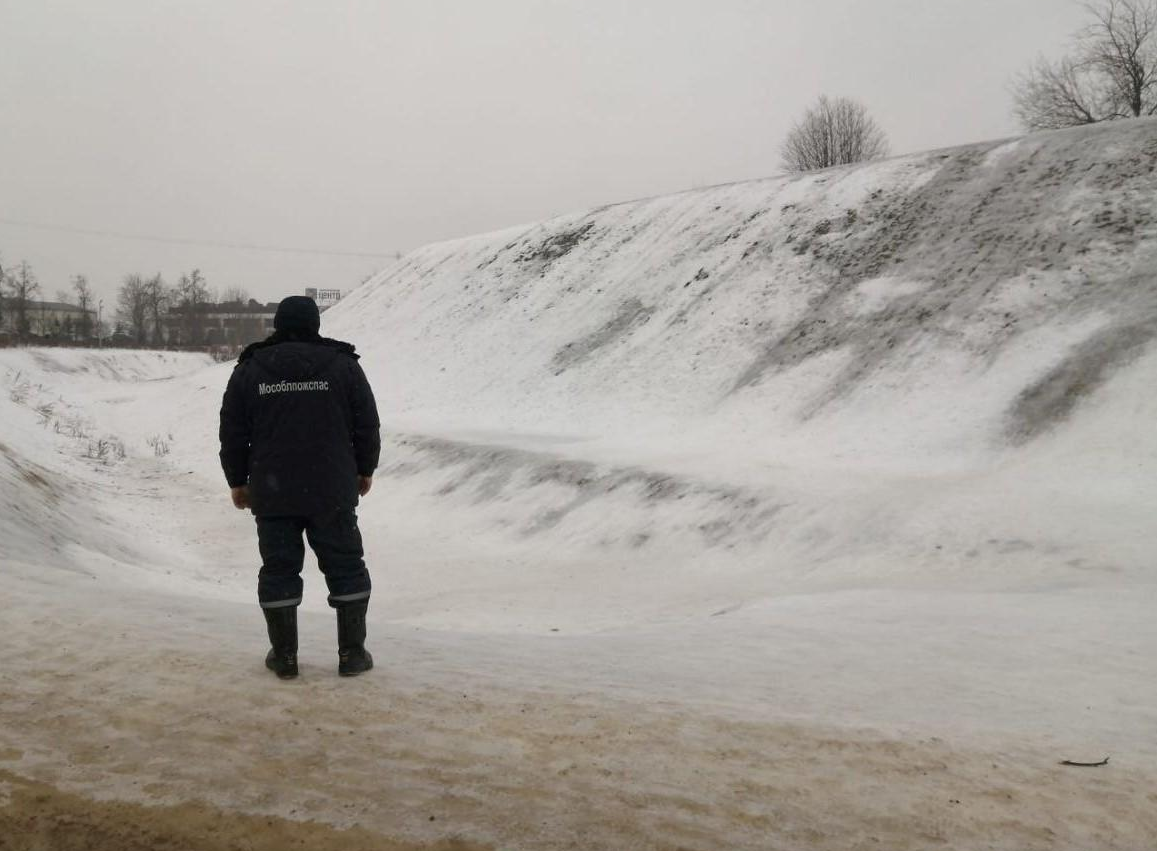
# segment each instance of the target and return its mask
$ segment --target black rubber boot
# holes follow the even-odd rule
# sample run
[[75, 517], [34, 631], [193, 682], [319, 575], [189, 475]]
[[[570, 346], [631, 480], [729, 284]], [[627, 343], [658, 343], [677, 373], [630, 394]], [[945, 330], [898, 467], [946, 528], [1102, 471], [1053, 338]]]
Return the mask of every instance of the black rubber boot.
[[267, 625], [271, 648], [267, 655], [265, 665], [281, 679], [292, 679], [298, 676], [297, 651], [298, 645], [296, 605], [263, 609]]
[[355, 676], [373, 668], [373, 659], [363, 646], [366, 634], [365, 617], [368, 605], [367, 599], [344, 604], [336, 608], [338, 629], [339, 671], [340, 676]]

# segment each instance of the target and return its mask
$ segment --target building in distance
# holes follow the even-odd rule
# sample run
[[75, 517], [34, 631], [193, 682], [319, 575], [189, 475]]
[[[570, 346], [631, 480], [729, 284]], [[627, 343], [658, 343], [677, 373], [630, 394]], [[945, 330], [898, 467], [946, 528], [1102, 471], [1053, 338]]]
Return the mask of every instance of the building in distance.
[[25, 302], [22, 310], [18, 299], [5, 298], [0, 300], [0, 332], [15, 334], [19, 333], [18, 325], [22, 314], [26, 325], [26, 332], [29, 336], [65, 340], [84, 340], [96, 332], [96, 313], [92, 310], [84, 310], [78, 306], [62, 302], [37, 301], [29, 300]]
[[[206, 303], [171, 307], [165, 317], [166, 340], [169, 345], [182, 346], [203, 346], [234, 350], [263, 339], [273, 332], [274, 317], [278, 306], [277, 302], [262, 303], [252, 299], [245, 303], [241, 302]], [[322, 311], [336, 304], [342, 297], [341, 291], [336, 289], [305, 288], [305, 295], [314, 299]]]
[[251, 299], [247, 302], [204, 303], [171, 307], [165, 317], [166, 339], [169, 345], [184, 346], [204, 346], [238, 348], [263, 339], [273, 331], [273, 320], [277, 307], [276, 303], [262, 303]]

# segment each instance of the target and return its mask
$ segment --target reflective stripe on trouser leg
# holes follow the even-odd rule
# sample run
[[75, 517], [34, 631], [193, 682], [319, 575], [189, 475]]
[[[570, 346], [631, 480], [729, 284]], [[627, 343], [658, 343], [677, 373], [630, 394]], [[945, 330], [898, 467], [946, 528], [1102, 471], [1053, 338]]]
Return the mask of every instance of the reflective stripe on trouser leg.
[[370, 590], [360, 592], [340, 595], [328, 595], [328, 603], [332, 606], [336, 606], [336, 604], [354, 602], [368, 599], [370, 595]]
[[306, 522], [304, 518], [292, 517], [273, 517], [257, 516], [256, 520], [259, 549], [262, 559], [262, 566], [258, 576], [258, 598], [263, 608], [274, 608], [287, 605], [295, 605], [302, 600], [303, 588], [301, 573], [305, 551], [302, 535]]
[[306, 527], [306, 538], [318, 558], [320, 568], [324, 574], [329, 592], [328, 602], [333, 607], [360, 602], [368, 598], [371, 590], [371, 579], [364, 562], [362, 541], [355, 512], [349, 509], [310, 519]]
[[260, 607], [264, 609], [271, 609], [288, 607], [293, 606], [298, 606], [301, 602], [301, 597], [296, 598], [270, 601], [260, 601]]

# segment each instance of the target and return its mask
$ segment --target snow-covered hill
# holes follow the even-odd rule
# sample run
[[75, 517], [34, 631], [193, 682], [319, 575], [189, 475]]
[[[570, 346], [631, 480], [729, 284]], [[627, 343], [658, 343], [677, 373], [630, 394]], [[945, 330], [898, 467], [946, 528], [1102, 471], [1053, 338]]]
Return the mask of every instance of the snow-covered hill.
[[[426, 504], [474, 542], [505, 535], [502, 547], [547, 564], [596, 561], [609, 570], [585, 568], [613, 612], [640, 602], [615, 579], [626, 574], [694, 601], [718, 600], [720, 571], [752, 582], [746, 594], [883, 582], [1026, 586], [1126, 575], [1148, 582], [1154, 566], [1156, 245], [1155, 123], [1138, 121], [1039, 135], [614, 205], [527, 227], [424, 247], [326, 313], [326, 333], [357, 341], [397, 442], [384, 458], [395, 491]], [[571, 567], [539, 572], [556, 589]]]
[[[410, 848], [1140, 848], [1155, 844], [1156, 245], [1155, 122], [1085, 128], [627, 203], [419, 250], [324, 314], [323, 333], [357, 343], [384, 417], [384, 462], [359, 516], [375, 586], [368, 623], [376, 671], [351, 683], [334, 676], [333, 624], [319, 576], [307, 568], [298, 682], [276, 683], [262, 667], [265, 634], [253, 593], [258, 560], [251, 517], [231, 509], [216, 458], [216, 416], [230, 366], [157, 353], [0, 350], [0, 841], [35, 829], [44, 848], [69, 829], [117, 849], [147, 826], [154, 845], [192, 845], [201, 824], [224, 841], [271, 848], [304, 829], [277, 819], [312, 820], [312, 845]], [[1061, 767], [1059, 761], [1110, 757], [1101, 769]], [[143, 813], [107, 799], [160, 803]], [[371, 838], [327, 832], [357, 823]]]
[[[328, 331], [356, 339], [378, 373], [386, 411], [438, 421], [567, 434], [639, 433], [656, 425], [718, 423], [776, 459], [783, 440], [798, 448], [853, 422], [859, 447], [909, 456], [917, 450], [958, 456], [1037, 436], [1059, 422], [1121, 362], [1141, 353], [1155, 334], [1155, 123], [1142, 121], [1040, 135], [620, 204], [489, 235], [428, 246], [365, 285], [326, 315]], [[825, 445], [810, 454], [830, 455], [838, 448]]]

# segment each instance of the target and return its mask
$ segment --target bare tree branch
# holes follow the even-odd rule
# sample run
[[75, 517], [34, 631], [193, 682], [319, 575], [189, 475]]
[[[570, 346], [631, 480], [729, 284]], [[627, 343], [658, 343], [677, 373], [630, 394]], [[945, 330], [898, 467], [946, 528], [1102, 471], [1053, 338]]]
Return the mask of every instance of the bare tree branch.
[[83, 312], [79, 320], [78, 334], [82, 340], [87, 340], [93, 335], [94, 323], [90, 314], [93, 296], [85, 275], [78, 274], [72, 278], [72, 285], [75, 292], [78, 306]]
[[8, 305], [13, 312], [15, 332], [19, 338], [23, 339], [28, 337], [31, 332], [31, 324], [28, 314], [32, 297], [40, 291], [40, 285], [30, 265], [25, 261], [21, 261], [15, 272], [9, 272], [6, 277], [6, 281], [9, 297]]
[[136, 343], [144, 345], [147, 341], [148, 306], [146, 281], [141, 275], [131, 274], [126, 276], [122, 285], [118, 292], [117, 310], [116, 314], [118, 323], [126, 327]]
[[1053, 129], [1088, 124], [1109, 119], [1104, 95], [1072, 59], [1064, 59], [1054, 63], [1041, 58], [1033, 68], [1017, 79], [1014, 89], [1015, 111], [1022, 124], [1030, 131]]
[[180, 342], [184, 344], [200, 344], [204, 342], [204, 318], [201, 306], [210, 300], [209, 290], [204, 277], [199, 269], [195, 269], [188, 275], [182, 275], [174, 289], [172, 296], [181, 317]]
[[1031, 131], [1066, 127], [1124, 118], [1156, 114], [1156, 12], [1154, 6], [1141, 0], [1106, 0], [1102, 3], [1085, 6], [1094, 21], [1074, 36], [1072, 51], [1057, 63], [1041, 58], [1027, 71], [1016, 78], [1012, 87], [1015, 114], [1026, 129]]
[[155, 346], [161, 345], [164, 341], [164, 327], [163, 314], [168, 304], [169, 298], [169, 293], [160, 273], [144, 281], [142, 293], [149, 325], [151, 343]]
[[786, 171], [798, 172], [881, 158], [889, 152], [886, 136], [869, 115], [864, 106], [847, 98], [830, 99], [824, 95], [791, 130], [783, 143], [781, 154]]

